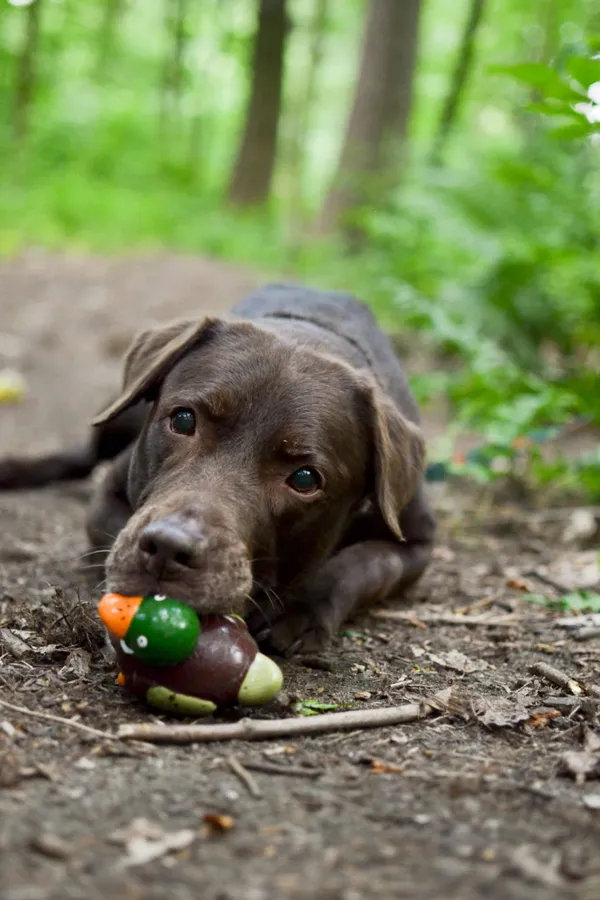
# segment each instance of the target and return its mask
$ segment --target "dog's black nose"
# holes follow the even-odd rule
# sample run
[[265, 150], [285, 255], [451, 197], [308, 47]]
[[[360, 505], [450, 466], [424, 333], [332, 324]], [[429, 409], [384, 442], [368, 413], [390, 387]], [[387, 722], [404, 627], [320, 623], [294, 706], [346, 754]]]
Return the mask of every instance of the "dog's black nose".
[[144, 528], [139, 537], [139, 551], [144, 567], [153, 575], [160, 576], [166, 568], [174, 567], [193, 568], [197, 567], [198, 549], [198, 537], [180, 523], [169, 518], [165, 518], [151, 523]]

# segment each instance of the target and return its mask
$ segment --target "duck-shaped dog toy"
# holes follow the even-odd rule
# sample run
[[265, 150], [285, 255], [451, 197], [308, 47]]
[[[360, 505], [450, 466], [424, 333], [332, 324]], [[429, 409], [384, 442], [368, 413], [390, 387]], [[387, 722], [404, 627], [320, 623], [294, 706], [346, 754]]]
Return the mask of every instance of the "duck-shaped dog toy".
[[283, 677], [277, 664], [260, 652], [243, 619], [236, 615], [208, 615], [200, 617], [192, 608], [176, 600], [160, 595], [130, 597], [109, 592], [102, 597], [98, 606], [99, 615], [107, 629], [116, 652], [120, 673], [117, 681], [128, 690], [145, 699], [149, 705], [167, 712], [196, 716], [209, 715], [219, 708], [237, 705], [260, 706], [274, 698], [281, 688]]

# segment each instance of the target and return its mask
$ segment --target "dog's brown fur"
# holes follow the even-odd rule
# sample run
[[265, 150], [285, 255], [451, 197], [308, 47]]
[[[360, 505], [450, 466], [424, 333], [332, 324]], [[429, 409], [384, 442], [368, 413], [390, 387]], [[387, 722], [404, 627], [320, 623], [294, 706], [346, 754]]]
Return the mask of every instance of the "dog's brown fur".
[[[253, 629], [280, 651], [320, 648], [357, 609], [397, 593], [421, 575], [429, 559], [436, 528], [423, 488], [424, 447], [416, 407], [398, 360], [367, 308], [351, 298], [286, 286], [269, 286], [234, 308], [231, 319], [188, 320], [143, 332], [126, 355], [122, 394], [95, 420], [96, 436], [87, 450], [39, 461], [7, 460], [0, 464], [0, 487], [19, 487], [64, 477], [83, 477], [101, 458], [115, 458], [89, 510], [88, 532], [92, 546], [110, 549], [106, 567], [108, 589], [130, 594], [157, 592], [175, 595], [202, 611], [245, 611]], [[301, 495], [289, 483], [294, 470], [309, 466], [320, 474], [316, 490]], [[194, 411], [197, 427], [191, 435], [174, 434], [171, 416], [180, 407]]]

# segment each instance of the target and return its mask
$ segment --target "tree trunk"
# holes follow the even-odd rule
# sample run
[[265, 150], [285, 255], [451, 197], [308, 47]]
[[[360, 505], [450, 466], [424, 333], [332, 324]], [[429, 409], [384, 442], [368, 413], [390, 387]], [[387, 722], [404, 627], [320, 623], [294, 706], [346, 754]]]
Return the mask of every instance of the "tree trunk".
[[18, 143], [26, 137], [29, 123], [29, 114], [35, 91], [36, 83], [36, 67], [40, 25], [40, 12], [42, 0], [35, 0], [24, 11], [26, 19], [21, 48], [17, 61], [17, 68], [14, 94], [13, 117], [13, 137]]
[[161, 96], [160, 123], [160, 129], [162, 137], [166, 136], [169, 121], [179, 119], [183, 87], [185, 63], [187, 0], [167, 0], [167, 22], [168, 46], [165, 55]]
[[335, 230], [351, 209], [376, 196], [394, 183], [399, 167], [399, 157], [406, 134], [412, 103], [412, 89], [416, 59], [420, 0], [370, 0], [365, 31], [359, 78], [334, 181], [323, 208], [320, 220], [321, 231]]
[[485, 0], [472, 0], [461, 42], [455, 69], [453, 73], [448, 93], [443, 108], [431, 155], [431, 164], [436, 165], [440, 164], [450, 134], [457, 120], [460, 105], [472, 66], [477, 32], [482, 20]]
[[252, 82], [245, 127], [229, 189], [229, 200], [234, 204], [244, 206], [263, 204], [268, 200], [276, 156], [277, 137], [281, 105], [285, 44], [289, 28], [286, 12], [286, 0], [259, 0], [257, 33], [255, 38], [252, 69]]
[[303, 181], [310, 117], [316, 98], [319, 72], [323, 56], [327, 22], [329, 0], [315, 0], [313, 17], [310, 26], [310, 41], [308, 66], [304, 88], [298, 102], [286, 168], [290, 179], [290, 193], [289, 206], [290, 228], [293, 234], [300, 232], [303, 224]]
[[103, 12], [98, 41], [96, 64], [96, 77], [99, 82], [103, 81], [106, 77], [118, 30], [119, 22], [125, 6], [125, 0], [104, 0]]

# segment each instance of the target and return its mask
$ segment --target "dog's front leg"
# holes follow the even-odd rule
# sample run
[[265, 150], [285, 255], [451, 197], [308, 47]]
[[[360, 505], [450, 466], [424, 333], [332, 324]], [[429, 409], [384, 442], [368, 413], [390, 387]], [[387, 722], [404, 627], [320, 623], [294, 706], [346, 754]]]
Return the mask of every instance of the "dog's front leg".
[[402, 513], [401, 520], [404, 542], [399, 542], [384, 535], [380, 519], [375, 511], [361, 519], [352, 530], [352, 543], [342, 548], [313, 574], [290, 599], [289, 604], [266, 636], [269, 643], [278, 651], [289, 655], [297, 651], [310, 653], [323, 649], [348, 618], [376, 602], [398, 595], [422, 574], [430, 559], [435, 533], [435, 520], [424, 493], [421, 488]]

